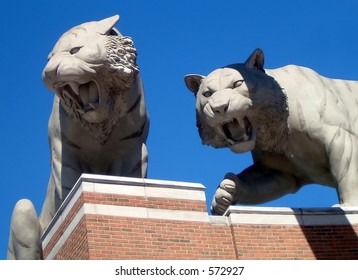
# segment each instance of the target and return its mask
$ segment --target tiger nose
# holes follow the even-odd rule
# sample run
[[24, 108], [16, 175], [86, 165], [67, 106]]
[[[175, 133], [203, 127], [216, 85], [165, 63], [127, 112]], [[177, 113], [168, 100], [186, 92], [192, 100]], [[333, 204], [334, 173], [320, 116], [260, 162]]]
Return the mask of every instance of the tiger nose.
[[211, 97], [209, 101], [210, 106], [212, 110], [215, 114], [226, 114], [228, 110], [229, 106], [229, 103], [227, 97], [226, 99], [226, 94], [222, 94], [219, 92], [215, 92]]
[[56, 80], [58, 65], [56, 67], [54, 64], [50, 64], [48, 63], [43, 70], [42, 75], [42, 80], [45, 85], [49, 90], [53, 90], [54, 82]]
[[211, 105], [212, 111], [217, 114], [223, 114], [227, 113], [229, 105], [227, 104], [213, 104], [215, 105]]

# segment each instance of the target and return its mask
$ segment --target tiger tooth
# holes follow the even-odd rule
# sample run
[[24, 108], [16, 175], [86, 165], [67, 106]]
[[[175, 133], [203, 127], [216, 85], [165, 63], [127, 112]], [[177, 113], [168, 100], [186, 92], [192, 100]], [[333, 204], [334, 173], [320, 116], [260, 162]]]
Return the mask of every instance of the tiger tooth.
[[77, 95], [79, 95], [79, 84], [75, 82], [70, 82], [68, 83], [71, 88], [76, 94]]
[[249, 139], [249, 137], [245, 132], [243, 136], [244, 141], [248, 141]]
[[88, 87], [88, 102], [91, 103], [97, 103], [98, 99], [99, 99], [99, 95], [98, 88], [95, 82], [91, 81], [93, 82], [89, 82]]
[[240, 119], [242, 118], [238, 119], [239, 124], [241, 128], [245, 128], [245, 124], [244, 119]]

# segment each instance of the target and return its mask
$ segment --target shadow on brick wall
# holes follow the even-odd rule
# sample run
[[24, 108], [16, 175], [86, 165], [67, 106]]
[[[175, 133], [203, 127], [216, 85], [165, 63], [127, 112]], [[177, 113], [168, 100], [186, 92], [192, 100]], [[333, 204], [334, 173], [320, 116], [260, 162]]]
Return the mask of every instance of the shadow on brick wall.
[[332, 259], [339, 259], [343, 260], [350, 259], [358, 259], [358, 225], [353, 226], [350, 222], [347, 216], [351, 212], [348, 210], [344, 210], [340, 208], [332, 208], [328, 209], [324, 209], [324, 211], [320, 211], [316, 209], [303, 209], [301, 217], [296, 217], [302, 219], [301, 228], [312, 251], [317, 259], [325, 260]]

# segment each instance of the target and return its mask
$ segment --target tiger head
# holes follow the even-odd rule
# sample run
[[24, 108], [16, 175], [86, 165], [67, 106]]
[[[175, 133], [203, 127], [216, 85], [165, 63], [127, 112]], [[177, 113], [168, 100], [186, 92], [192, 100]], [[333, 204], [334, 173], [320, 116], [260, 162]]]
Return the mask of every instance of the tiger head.
[[48, 57], [48, 62], [43, 71], [42, 79], [48, 89], [55, 92], [60, 99], [62, 107], [71, 115], [77, 118], [86, 125], [96, 125], [101, 124], [109, 119], [118, 118], [121, 113], [120, 94], [129, 90], [135, 82], [138, 70], [136, 63], [136, 50], [133, 45], [131, 38], [122, 36], [114, 26], [120, 17], [116, 15], [99, 21], [89, 22], [74, 27], [63, 34], [55, 45]]
[[196, 114], [198, 130], [203, 143], [217, 148], [228, 147], [235, 153], [241, 153], [253, 150], [255, 148], [270, 151], [283, 152], [286, 141], [282, 141], [288, 134], [288, 127], [287, 123], [288, 113], [287, 97], [283, 90], [273, 78], [266, 74], [263, 68], [264, 56], [260, 49], [256, 49], [245, 63], [231, 65], [217, 69], [207, 76], [197, 75], [185, 75], [186, 87], [196, 95]]

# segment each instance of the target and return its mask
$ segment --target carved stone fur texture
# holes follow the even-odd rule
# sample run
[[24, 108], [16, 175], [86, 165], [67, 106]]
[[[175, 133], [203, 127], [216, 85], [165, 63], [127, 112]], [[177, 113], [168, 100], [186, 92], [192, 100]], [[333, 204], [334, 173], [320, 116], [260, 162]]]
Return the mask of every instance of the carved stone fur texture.
[[[47, 88], [55, 93], [54, 101], [48, 129], [51, 154], [51, 173], [48, 185], [47, 193], [39, 220], [30, 200], [21, 200], [16, 204], [12, 219], [8, 255], [8, 259], [37, 259], [42, 257], [40, 237], [41, 233], [48, 225], [58, 209], [82, 173], [90, 173], [134, 177], [146, 177], [148, 157], [146, 143], [149, 127], [149, 119], [146, 109], [142, 84], [136, 60], [136, 50], [130, 37], [125, 37], [114, 27], [120, 16], [114, 16], [102, 20], [84, 23], [69, 30], [61, 36], [48, 57], [48, 62], [43, 71], [43, 81]], [[25, 220], [34, 226], [28, 227], [18, 222]]]
[[236, 153], [251, 152], [254, 164], [238, 174], [228, 173], [220, 184], [213, 198], [212, 211], [216, 214], [223, 214], [230, 205], [238, 203], [243, 204], [256, 204], [266, 202], [297, 191], [304, 185], [315, 183], [336, 188], [341, 206], [358, 206], [358, 82], [326, 78], [307, 68], [293, 65], [271, 70], [264, 69], [264, 55], [261, 49], [256, 49], [245, 63], [231, 65], [217, 69], [207, 76], [197, 75], [187, 75], [185, 79], [186, 85], [196, 95], [196, 111], [199, 133], [203, 143], [218, 148], [227, 147]]

